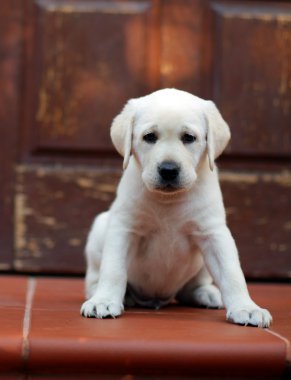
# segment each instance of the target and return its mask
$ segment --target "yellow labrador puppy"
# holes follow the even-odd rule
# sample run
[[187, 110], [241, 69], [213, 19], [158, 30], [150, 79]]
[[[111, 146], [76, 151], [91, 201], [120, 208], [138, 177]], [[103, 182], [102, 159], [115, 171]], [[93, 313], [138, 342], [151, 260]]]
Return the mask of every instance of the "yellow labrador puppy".
[[214, 160], [223, 152], [230, 138], [230, 131], [214, 103], [175, 89], [163, 89], [141, 98], [129, 100], [120, 114], [114, 119], [111, 129], [112, 141], [117, 150], [124, 158], [124, 172], [119, 185], [116, 198], [109, 210], [97, 216], [90, 231], [86, 247], [87, 264], [86, 285], [87, 301], [82, 305], [81, 314], [86, 317], [117, 317], [123, 312], [125, 303], [158, 308], [175, 298], [182, 303], [213, 308], [226, 308], [228, 320], [238, 324], [268, 327], [272, 320], [270, 313], [256, 305], [249, 296], [234, 240], [227, 226], [224, 207]]

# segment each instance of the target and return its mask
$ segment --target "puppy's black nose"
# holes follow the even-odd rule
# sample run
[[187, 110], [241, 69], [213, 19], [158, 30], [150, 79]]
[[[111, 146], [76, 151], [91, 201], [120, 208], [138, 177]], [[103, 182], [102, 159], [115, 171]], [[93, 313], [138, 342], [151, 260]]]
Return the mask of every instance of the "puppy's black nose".
[[158, 171], [162, 179], [167, 182], [172, 182], [176, 180], [178, 176], [180, 171], [180, 167], [174, 162], [169, 161], [165, 161], [158, 167]]

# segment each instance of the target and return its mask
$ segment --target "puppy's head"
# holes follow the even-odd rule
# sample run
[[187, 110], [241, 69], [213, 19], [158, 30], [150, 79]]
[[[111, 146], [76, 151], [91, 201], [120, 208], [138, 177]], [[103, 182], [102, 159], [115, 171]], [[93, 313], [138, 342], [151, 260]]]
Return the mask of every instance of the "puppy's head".
[[214, 167], [214, 160], [222, 153], [230, 138], [230, 132], [228, 126], [217, 109], [213, 102], [201, 99], [186, 92], [173, 89], [163, 89], [155, 92], [147, 96], [130, 100], [119, 115], [114, 119], [111, 129], [111, 136], [113, 143], [117, 150], [124, 158], [124, 170], [127, 166], [132, 153], [141, 167], [143, 181], [149, 190], [170, 193], [187, 190], [191, 188], [197, 177], [197, 170], [200, 163], [208, 156], [209, 166], [212, 171]]

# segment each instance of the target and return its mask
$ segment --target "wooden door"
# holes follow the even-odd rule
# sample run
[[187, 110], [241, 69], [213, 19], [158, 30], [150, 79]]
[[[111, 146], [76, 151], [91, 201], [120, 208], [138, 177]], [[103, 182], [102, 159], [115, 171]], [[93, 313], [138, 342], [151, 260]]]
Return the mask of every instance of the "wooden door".
[[120, 110], [127, 99], [144, 95], [159, 88], [176, 87], [215, 101], [230, 125], [232, 132], [232, 141], [220, 162], [222, 186], [230, 225], [239, 247], [243, 267], [248, 277], [263, 278], [289, 278], [291, 274], [291, 203], [290, 199], [291, 183], [290, 165], [291, 157], [290, 129], [291, 125], [291, 2], [257, 1], [148, 0], [142, 1], [14, 0], [1, 2], [0, 25], [0, 95], [1, 160], [0, 219], [1, 269], [48, 273], [82, 273], [84, 269], [83, 249], [86, 235], [94, 215], [107, 208], [114, 196], [116, 185], [121, 173], [121, 160], [113, 148], [109, 138], [109, 127], [112, 119]]

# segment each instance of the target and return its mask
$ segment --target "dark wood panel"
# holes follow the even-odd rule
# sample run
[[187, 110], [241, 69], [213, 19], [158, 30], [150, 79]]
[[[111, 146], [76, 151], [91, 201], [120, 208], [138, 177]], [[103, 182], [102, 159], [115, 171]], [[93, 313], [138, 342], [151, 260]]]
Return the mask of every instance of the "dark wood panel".
[[291, 278], [291, 172], [286, 170], [278, 171], [230, 171], [221, 173], [221, 183], [228, 217], [228, 221], [238, 246], [242, 264], [245, 273], [248, 277], [255, 278]]
[[31, 32], [27, 42], [28, 68], [26, 87], [27, 107], [24, 152], [47, 150], [77, 150], [107, 152], [113, 151], [108, 132], [112, 119], [120, 110], [128, 98], [139, 96], [150, 91], [153, 84], [152, 78], [154, 67], [151, 61], [157, 60], [154, 41], [156, 37], [154, 27], [156, 15], [156, 9], [153, 1], [96, 1], [84, 2], [42, 0], [31, 2], [27, 16], [31, 24], [26, 27]]
[[13, 258], [13, 216], [14, 184], [14, 167], [17, 155], [17, 137], [19, 114], [19, 95], [20, 73], [20, 64], [21, 46], [22, 38], [21, 33], [22, 21], [22, 1], [17, 0], [7, 1], [1, 3], [0, 22], [0, 133], [1, 137], [0, 150], [0, 251], [0, 270], [11, 269]]
[[182, 1], [172, 0], [162, 1], [161, 18], [161, 87], [173, 87], [185, 90], [200, 96], [207, 96], [204, 73], [208, 75], [210, 68], [205, 56], [207, 25], [207, 20], [205, 17], [205, 2], [189, 0]]
[[[107, 209], [115, 195], [115, 190], [120, 174], [120, 166], [115, 169], [102, 168], [96, 169], [67, 167], [21, 166], [18, 170], [18, 180], [16, 199], [15, 241], [16, 251], [15, 265], [18, 270], [81, 273], [84, 269], [83, 249], [90, 224], [97, 213]], [[248, 277], [257, 278], [291, 278], [291, 199], [290, 195], [291, 185], [291, 173], [286, 171], [278, 172], [255, 172], [221, 171], [221, 181], [230, 227], [238, 244], [243, 268]]]
[[214, 98], [232, 128], [233, 136], [227, 152], [246, 155], [291, 156], [291, 64], [291, 4], [274, 2], [230, 2], [218, 1], [211, 4], [213, 11], [213, 70], [214, 74], [213, 93]]
[[84, 271], [84, 260], [83, 251], [89, 228], [96, 214], [106, 209], [114, 197], [116, 185], [121, 171], [117, 169], [99, 168], [95, 170], [86, 167], [72, 167], [52, 166], [48, 167], [40, 166], [20, 166], [17, 171], [17, 190], [15, 198], [16, 209], [15, 214], [15, 269], [22, 271], [50, 272], [61, 273], [79, 273]]

